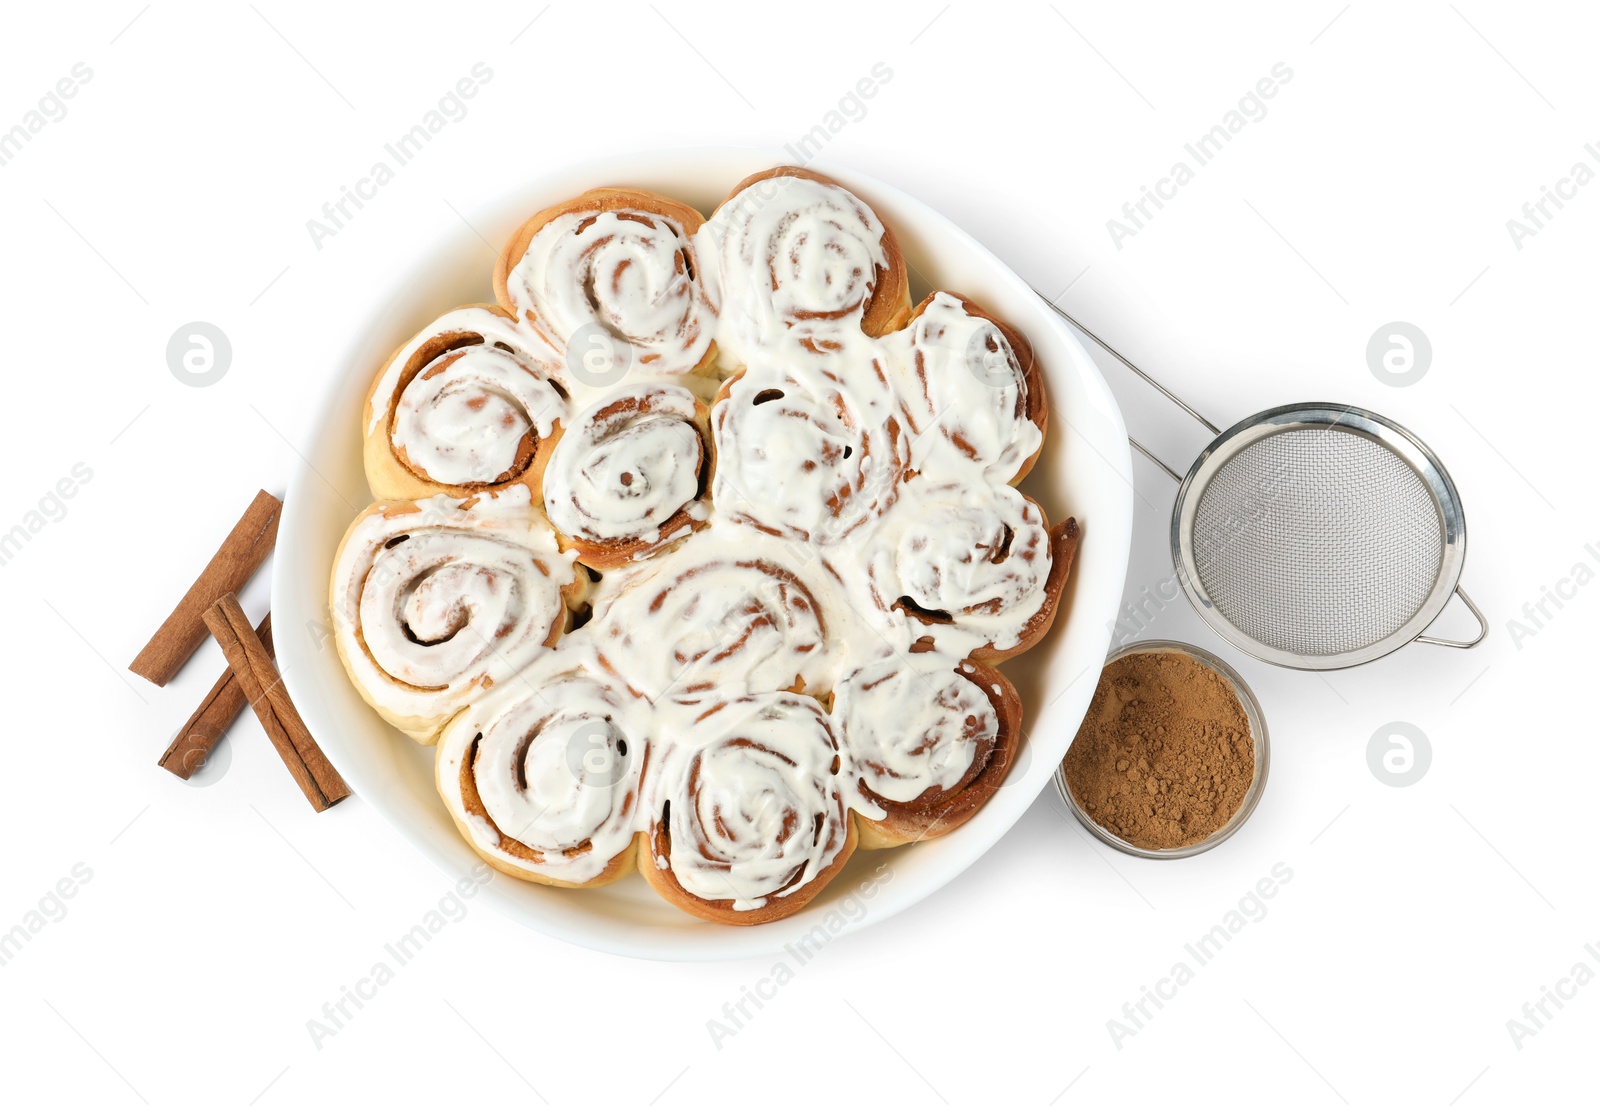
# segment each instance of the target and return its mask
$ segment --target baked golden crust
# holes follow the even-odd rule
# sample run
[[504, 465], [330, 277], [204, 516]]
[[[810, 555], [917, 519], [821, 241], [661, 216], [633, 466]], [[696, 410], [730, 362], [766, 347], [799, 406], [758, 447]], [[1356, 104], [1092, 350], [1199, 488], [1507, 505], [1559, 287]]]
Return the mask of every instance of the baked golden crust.
[[[396, 349], [376, 373], [362, 410], [363, 462], [369, 487], [376, 498], [391, 500], [416, 500], [439, 494], [461, 497], [525, 484], [536, 503], [540, 494], [539, 479], [557, 436], [541, 436], [536, 427], [529, 427], [518, 446], [512, 467], [492, 480], [452, 484], [430, 476], [410, 459], [395, 437], [398, 410], [407, 387], [421, 374], [447, 373], [451, 360], [461, 357], [465, 349], [494, 343], [493, 339], [463, 321], [439, 331], [432, 324]], [[508, 322], [515, 320], [514, 313], [498, 305], [478, 304], [463, 307], [477, 309]], [[545, 381], [542, 370], [531, 357], [521, 360], [531, 376]]]
[[[570, 534], [559, 526], [554, 506], [547, 507], [561, 547], [575, 551], [579, 562], [598, 571], [616, 570], [680, 542], [709, 523], [709, 513], [701, 511], [715, 473], [716, 453], [710, 426], [710, 412], [705, 403], [691, 396], [692, 414], [686, 421], [694, 430], [699, 453], [695, 496], [649, 530], [649, 534], [610, 538], [587, 535], [575, 528]], [[629, 420], [662, 416], [663, 406], [657, 404], [654, 390], [626, 390], [615, 395], [585, 415], [587, 428], [575, 429], [572, 435], [582, 435], [602, 425], [615, 424], [626, 427]], [[536, 463], [541, 480], [553, 459], [558, 459], [558, 448], [567, 432], [559, 427]], [[563, 493], [577, 513], [583, 510], [575, 493]], [[679, 411], [665, 413], [669, 417], [686, 415]], [[604, 450], [604, 441], [595, 446]]]
[[[1020, 331], [962, 294], [946, 290], [945, 294], [956, 299], [968, 315], [991, 322], [1000, 330], [1015, 356], [1025, 384], [1023, 416], [1040, 432], [1040, 446], [1022, 462], [1009, 484], [1019, 485], [1032, 469], [1043, 449], [1044, 440], [1048, 432], [1049, 407], [1043, 371], [1030, 342]], [[910, 328], [923, 315], [941, 291], [931, 293], [912, 309], [904, 326]]]
[[[907, 265], [892, 229], [885, 223], [881, 245], [888, 262], [887, 266], [877, 268], [871, 295], [866, 303], [861, 325], [863, 332], [869, 336], [880, 337], [905, 326], [911, 311]], [[778, 166], [749, 176], [736, 185], [722, 203], [726, 204], [745, 190], [761, 181], [777, 177], [796, 177], [843, 189], [838, 182], [822, 174], [798, 166]]]
[[[464, 690], [446, 697], [446, 688], [420, 685], [387, 673], [369, 643], [369, 631], [362, 623], [359, 595], [371, 580], [378, 549], [386, 551], [413, 535], [435, 529], [460, 526], [477, 505], [492, 502], [495, 496], [473, 496], [458, 501], [442, 497], [423, 501], [378, 502], [366, 508], [350, 524], [335, 553], [329, 596], [336, 650], [357, 692], [383, 719], [420, 743], [431, 745], [462, 709], [471, 692], [486, 693], [495, 683], [497, 671], [492, 665], [471, 679]], [[590, 584], [584, 575], [561, 574], [562, 562], [552, 546], [549, 552], [535, 552], [531, 558], [535, 570], [558, 581], [548, 623], [540, 626], [542, 647], [553, 647], [572, 624], [574, 610], [582, 604]]]
[[652, 888], [665, 900], [682, 910], [704, 920], [727, 925], [759, 925], [795, 914], [820, 893], [843, 868], [859, 844], [859, 833], [851, 817], [847, 813], [844, 845], [830, 864], [804, 886], [788, 894], [766, 899], [765, 904], [755, 909], [734, 910], [732, 900], [707, 900], [686, 891], [670, 866], [660, 866], [657, 861], [670, 859], [671, 847], [670, 834], [658, 816], [652, 820], [650, 828], [640, 839], [637, 857], [638, 869]]
[[[579, 196], [540, 211], [528, 219], [513, 235], [498, 257], [493, 277], [493, 286], [498, 304], [515, 317], [519, 308], [510, 288], [510, 275], [523, 259], [536, 234], [557, 218], [573, 213], [641, 212], [662, 216], [674, 221], [682, 228], [685, 241], [680, 264], [686, 268], [689, 277], [695, 277], [697, 264], [693, 256], [692, 239], [706, 221], [701, 213], [689, 205], [650, 191], [626, 187], [606, 186], [589, 190]], [[528, 323], [547, 336], [558, 350], [564, 350], [566, 337], [551, 335], [532, 309], [524, 308]], [[692, 373], [709, 372], [716, 362], [716, 346], [713, 341]], [[649, 356], [644, 356], [647, 370]]]
[[[640, 833], [608, 862], [598, 876], [587, 881], [575, 882], [553, 877], [534, 869], [541, 862], [539, 853], [509, 835], [495, 824], [480, 795], [473, 772], [474, 752], [469, 752], [456, 769], [448, 769], [442, 746], [436, 764], [436, 784], [441, 794], [457, 793], [462, 800], [461, 811], [454, 806], [448, 807], [460, 834], [485, 862], [504, 874], [543, 885], [568, 889], [584, 889], [608, 885], [635, 870], [638, 848], [645, 834]], [[497, 838], [496, 846], [503, 855], [490, 852], [480, 845], [470, 822], [475, 820], [492, 829]], [[505, 859], [504, 854], [527, 859], [531, 866], [524, 867]]]
[[1046, 603], [1030, 618], [1018, 642], [1013, 646], [1002, 650], [990, 645], [974, 650], [970, 657], [973, 661], [996, 662], [1015, 657], [1029, 650], [1041, 640], [1053, 624], [1081, 537], [1081, 530], [1073, 517], [1050, 529], [1052, 563], [1045, 585]]
[[1016, 758], [1022, 739], [1023, 705], [1020, 696], [1009, 679], [993, 666], [969, 660], [955, 665], [952, 670], [975, 686], [991, 704], [997, 718], [997, 733], [992, 743], [980, 745], [966, 774], [956, 786], [945, 791], [932, 786], [912, 802], [894, 802], [875, 793], [864, 782], [859, 786], [864, 796], [886, 812], [882, 818], [871, 818], [858, 811], [853, 814], [859, 829], [860, 847], [870, 850], [893, 847], [945, 835], [970, 820], [999, 789]]

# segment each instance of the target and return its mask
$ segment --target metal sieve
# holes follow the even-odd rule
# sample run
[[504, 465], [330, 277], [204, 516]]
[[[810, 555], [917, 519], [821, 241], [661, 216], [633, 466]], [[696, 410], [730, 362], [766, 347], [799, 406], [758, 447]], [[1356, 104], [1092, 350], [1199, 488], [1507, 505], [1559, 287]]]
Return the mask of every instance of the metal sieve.
[[[1212, 432], [1216, 437], [1182, 476], [1133, 438], [1129, 442], [1179, 482], [1170, 531], [1174, 567], [1181, 586], [1201, 617], [1232, 645], [1266, 662], [1305, 670], [1331, 670], [1367, 663], [1412, 642], [1468, 649], [1481, 642], [1489, 629], [1481, 612], [1459, 585], [1466, 552], [1466, 526], [1460, 498], [1445, 468], [1421, 440], [1397, 423], [1361, 407], [1310, 402], [1267, 409], [1222, 430], [1052, 303], [1058, 314]], [[1455, 593], [1479, 622], [1478, 635], [1468, 642], [1423, 635]]]

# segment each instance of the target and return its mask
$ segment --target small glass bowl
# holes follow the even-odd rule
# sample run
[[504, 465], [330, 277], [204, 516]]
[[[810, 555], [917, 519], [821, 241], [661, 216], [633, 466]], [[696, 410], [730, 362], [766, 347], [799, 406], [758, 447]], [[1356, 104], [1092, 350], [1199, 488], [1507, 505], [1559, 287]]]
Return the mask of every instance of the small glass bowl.
[[1245, 681], [1232, 667], [1212, 653], [1190, 644], [1168, 640], [1147, 640], [1128, 644], [1109, 653], [1106, 664], [1130, 655], [1176, 653], [1186, 655], [1228, 681], [1239, 700], [1247, 718], [1255, 758], [1253, 780], [1238, 808], [1227, 823], [1201, 841], [1178, 848], [1152, 849], [1137, 846], [1100, 825], [1078, 804], [1066, 780], [1063, 763], [1056, 767], [1053, 777], [1058, 790], [1068, 807], [1082, 825], [1100, 841], [1127, 854], [1148, 859], [1178, 859], [1193, 856], [1216, 847], [1234, 834], [1253, 813], [1263, 791], [1270, 766], [1270, 745], [1264, 717], [1259, 704]]

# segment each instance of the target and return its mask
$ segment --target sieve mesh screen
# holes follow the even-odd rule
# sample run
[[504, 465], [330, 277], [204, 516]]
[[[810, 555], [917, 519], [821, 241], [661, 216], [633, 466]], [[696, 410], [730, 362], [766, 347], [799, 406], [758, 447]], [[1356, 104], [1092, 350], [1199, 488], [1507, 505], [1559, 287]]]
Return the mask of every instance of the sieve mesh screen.
[[1406, 462], [1381, 444], [1335, 425], [1326, 428], [1285, 430], [1251, 444], [1223, 464], [1204, 487], [1188, 493], [1199, 498], [1191, 544], [1198, 577], [1220, 615], [1247, 637], [1276, 649], [1308, 656], [1334, 655], [1367, 647], [1395, 633], [1419, 610], [1437, 582], [1443, 554], [1443, 528], [1433, 492]]

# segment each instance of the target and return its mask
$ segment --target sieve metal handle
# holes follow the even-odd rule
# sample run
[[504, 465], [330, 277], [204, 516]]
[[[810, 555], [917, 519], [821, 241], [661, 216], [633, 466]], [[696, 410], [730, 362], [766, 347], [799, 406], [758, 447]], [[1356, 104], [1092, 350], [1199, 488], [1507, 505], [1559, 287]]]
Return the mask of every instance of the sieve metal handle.
[[[1214, 435], [1221, 438], [1222, 431], [1191, 405], [1144, 371], [1069, 314], [1035, 287], [1035, 292], [1053, 312], [1185, 412]], [[1457, 582], [1452, 591], [1466, 606], [1478, 623], [1478, 634], [1470, 640], [1458, 640], [1426, 635], [1416, 635], [1410, 642], [1463, 649], [1475, 647], [1485, 639], [1489, 629], [1484, 615]], [[1128, 438], [1130, 445], [1149, 459], [1181, 486], [1185, 478], [1130, 434]], [[1458, 505], [1453, 489], [1442, 467], [1426, 448], [1397, 426], [1392, 429], [1412, 440], [1442, 477], [1444, 485], [1449, 487], [1451, 502]], [[1304, 659], [1293, 657], [1287, 660], [1262, 653], [1247, 644], [1239, 644], [1258, 658], [1288, 666], [1304, 666]], [[1387, 427], [1391, 426], [1376, 414], [1350, 406], [1330, 426], [1335, 426], [1352, 412], [1358, 412], [1362, 419]], [[1254, 422], [1294, 408], [1290, 406], [1285, 409], [1271, 410], [1250, 419]], [[1178, 523], [1174, 521], [1174, 562], [1178, 565]], [[1204, 609], [1191, 591], [1190, 598], [1205, 617], [1209, 609], [1209, 602]], [[1450, 573], [1459, 574], [1459, 549], [1456, 563]], [[1459, 541], [1464, 544], [1464, 526]]]
[[[1206, 418], [1191, 405], [1143, 370], [1061, 308], [1036, 288], [1034, 292], [1057, 314], [1123, 365], [1189, 415], [1214, 435], [1220, 434], [1221, 429]], [[1128, 442], [1165, 472], [1175, 481], [1182, 483], [1182, 476], [1131, 435]]]
[[1159, 458], [1148, 448], [1130, 435], [1127, 439], [1131, 445], [1166, 473], [1175, 481], [1181, 484], [1182, 476], [1175, 471]]
[[1423, 635], [1417, 636], [1414, 642], [1462, 649], [1471, 648], [1482, 642], [1489, 629], [1486, 618], [1458, 583], [1454, 590], [1478, 622], [1479, 631], [1476, 637], [1469, 641], [1459, 641]]

